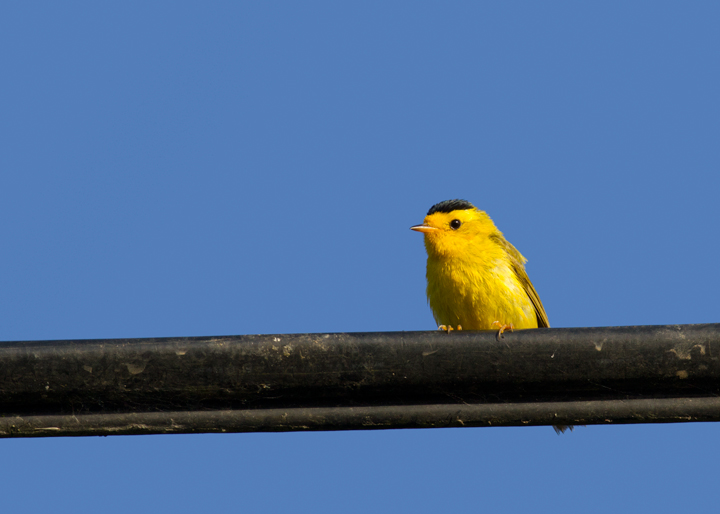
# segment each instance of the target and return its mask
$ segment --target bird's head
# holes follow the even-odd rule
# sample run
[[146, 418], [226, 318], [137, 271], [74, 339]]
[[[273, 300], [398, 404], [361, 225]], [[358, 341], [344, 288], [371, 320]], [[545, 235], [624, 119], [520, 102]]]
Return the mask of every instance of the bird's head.
[[423, 224], [411, 227], [411, 229], [423, 233], [425, 237], [425, 245], [429, 256], [436, 256], [442, 258], [473, 256], [482, 244], [488, 241], [489, 235], [499, 232], [490, 218], [485, 212], [479, 210], [468, 201], [455, 199], [443, 201], [431, 207], [424, 220]]

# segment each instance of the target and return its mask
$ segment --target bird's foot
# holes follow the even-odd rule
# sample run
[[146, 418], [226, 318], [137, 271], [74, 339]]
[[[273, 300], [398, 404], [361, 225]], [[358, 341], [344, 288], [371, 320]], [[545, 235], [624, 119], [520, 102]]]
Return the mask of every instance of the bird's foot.
[[503, 324], [498, 321], [494, 321], [491, 325], [496, 325], [500, 328], [499, 329], [496, 335], [496, 339], [499, 341], [502, 338], [504, 338], [503, 334], [505, 330], [509, 329], [512, 333], [514, 330], [514, 326], [511, 324]]
[[[447, 333], [451, 333], [450, 332], [455, 329], [450, 325], [440, 325], [438, 328], [439, 330], [444, 331]], [[462, 330], [462, 326], [458, 324], [457, 328], [458, 332]]]

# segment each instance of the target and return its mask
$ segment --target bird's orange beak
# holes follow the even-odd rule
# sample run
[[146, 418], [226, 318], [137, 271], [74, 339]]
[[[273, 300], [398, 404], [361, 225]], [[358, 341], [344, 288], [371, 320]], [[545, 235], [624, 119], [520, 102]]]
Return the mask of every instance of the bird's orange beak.
[[438, 230], [437, 228], [433, 227], [424, 224], [422, 225], [418, 225], [410, 227], [410, 229], [416, 231], [424, 233], [430, 233]]

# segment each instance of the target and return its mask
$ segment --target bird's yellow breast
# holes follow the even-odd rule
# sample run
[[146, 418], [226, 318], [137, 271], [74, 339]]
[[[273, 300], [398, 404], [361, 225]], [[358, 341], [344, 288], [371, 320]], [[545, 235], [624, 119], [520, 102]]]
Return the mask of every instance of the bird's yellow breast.
[[517, 329], [538, 328], [537, 317], [533, 306], [509, 261], [500, 255], [490, 256], [493, 252], [489, 252], [489, 259], [480, 261], [457, 258], [446, 259], [429, 257], [427, 264], [427, 296], [436, 321], [438, 325], [462, 326], [463, 330], [490, 330], [496, 328], [493, 323], [512, 325]]

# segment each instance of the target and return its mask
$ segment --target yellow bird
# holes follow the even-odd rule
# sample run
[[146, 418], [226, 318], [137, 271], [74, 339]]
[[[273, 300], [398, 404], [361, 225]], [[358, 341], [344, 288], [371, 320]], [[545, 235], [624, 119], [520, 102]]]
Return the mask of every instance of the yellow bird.
[[[431, 207], [422, 224], [410, 228], [423, 234], [428, 257], [427, 264], [427, 297], [435, 319], [441, 329], [449, 331], [454, 328], [468, 330], [489, 330], [498, 329], [498, 340], [505, 330], [549, 327], [549, 321], [539, 296], [529, 279], [524, 267], [526, 260], [515, 247], [506, 240], [488, 215], [465, 200], [456, 199], [441, 202]], [[570, 427], [556, 425], [555, 430], [561, 432]]]
[[412, 226], [412, 230], [424, 233], [425, 244], [428, 256], [427, 265], [427, 297], [437, 323], [443, 328], [452, 329], [456, 327], [467, 330], [490, 330], [498, 327], [500, 337], [505, 329], [520, 329], [549, 327], [548, 319], [539, 297], [528, 277], [524, 267], [526, 260], [503, 236], [488, 215], [465, 200], [447, 200], [431, 207], [422, 225]]

